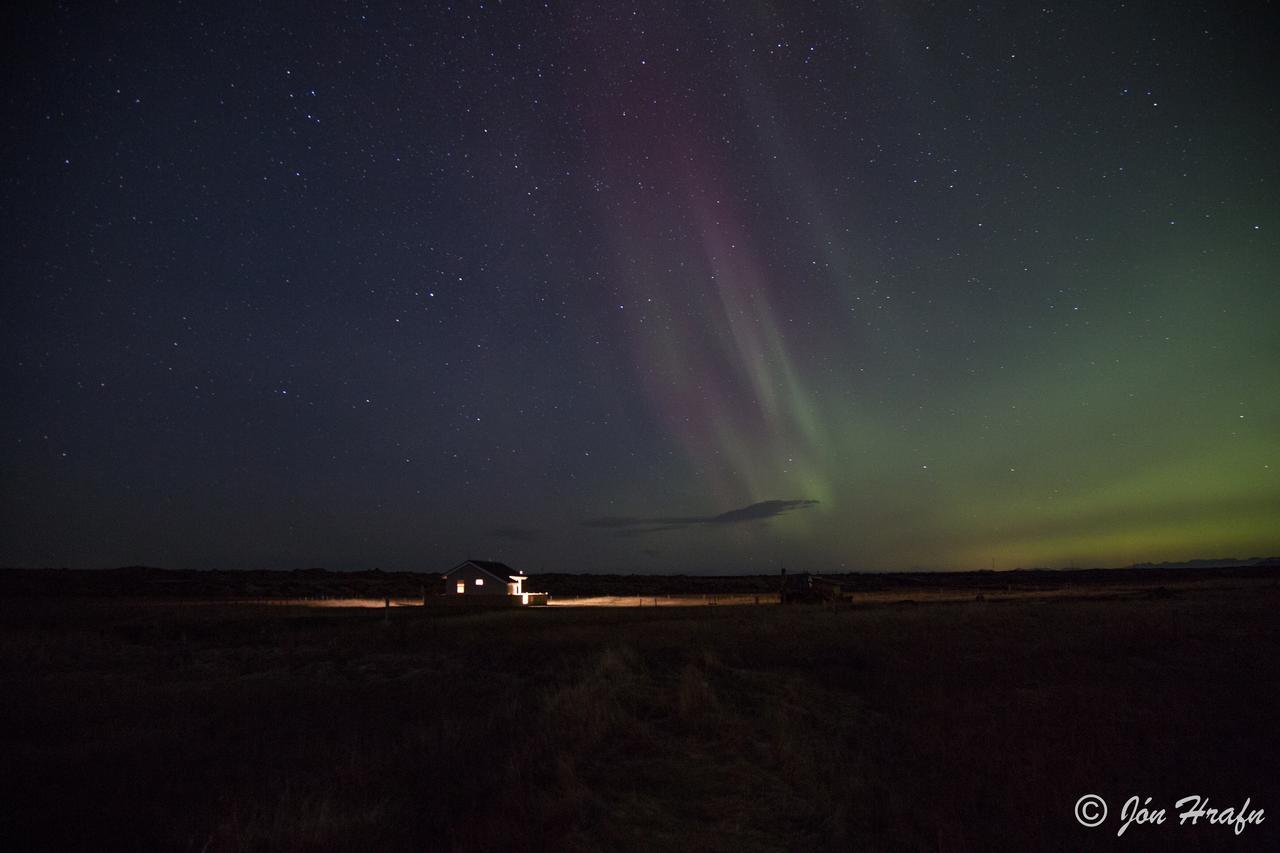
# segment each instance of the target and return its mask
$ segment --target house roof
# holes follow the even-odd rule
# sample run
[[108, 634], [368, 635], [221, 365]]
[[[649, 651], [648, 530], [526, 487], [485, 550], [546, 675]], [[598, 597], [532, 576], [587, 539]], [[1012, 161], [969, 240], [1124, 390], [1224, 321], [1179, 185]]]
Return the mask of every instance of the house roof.
[[471, 565], [506, 583], [512, 576], [518, 576], [523, 574], [500, 562], [481, 560], [465, 560], [444, 573], [443, 577], [447, 577], [466, 566]]

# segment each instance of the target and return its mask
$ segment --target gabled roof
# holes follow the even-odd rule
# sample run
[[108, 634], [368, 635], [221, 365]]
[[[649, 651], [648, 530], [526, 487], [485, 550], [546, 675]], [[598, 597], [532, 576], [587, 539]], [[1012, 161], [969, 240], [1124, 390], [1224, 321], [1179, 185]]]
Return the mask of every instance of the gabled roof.
[[477, 567], [484, 572], [505, 583], [513, 576], [518, 576], [523, 574], [500, 562], [481, 560], [466, 560], [450, 569], [443, 574], [445, 578], [468, 565]]

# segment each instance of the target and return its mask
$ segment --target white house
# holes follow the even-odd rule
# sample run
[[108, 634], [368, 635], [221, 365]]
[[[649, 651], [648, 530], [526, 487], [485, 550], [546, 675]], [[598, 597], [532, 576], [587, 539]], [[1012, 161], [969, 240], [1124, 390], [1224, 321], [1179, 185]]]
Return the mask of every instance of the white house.
[[517, 572], [502, 562], [479, 560], [466, 560], [444, 573], [445, 595], [452, 598], [458, 596], [482, 596], [496, 604], [496, 596], [512, 597], [503, 603], [513, 603], [516, 599], [521, 604], [546, 604], [546, 593], [530, 593], [523, 587], [527, 577], [521, 572]]

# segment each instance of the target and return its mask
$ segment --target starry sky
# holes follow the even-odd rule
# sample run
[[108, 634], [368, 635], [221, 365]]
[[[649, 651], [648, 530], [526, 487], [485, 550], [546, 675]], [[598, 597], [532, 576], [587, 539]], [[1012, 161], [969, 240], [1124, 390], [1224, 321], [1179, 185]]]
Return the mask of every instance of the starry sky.
[[502, 559], [524, 570], [706, 573], [1085, 566], [1280, 553], [1280, 125], [1273, 83], [1279, 76], [1263, 6], [1177, 3], [656, 2], [31, 4], [7, 15], [0, 175], [0, 565], [444, 569], [467, 557]]

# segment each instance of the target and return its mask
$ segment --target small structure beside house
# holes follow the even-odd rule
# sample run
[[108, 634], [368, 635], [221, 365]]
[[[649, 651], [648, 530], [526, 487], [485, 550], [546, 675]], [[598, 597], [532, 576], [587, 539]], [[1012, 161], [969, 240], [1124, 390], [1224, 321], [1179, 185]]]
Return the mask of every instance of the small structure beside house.
[[845, 591], [842, 584], [836, 580], [806, 573], [788, 574], [785, 568], [781, 571], [780, 599], [781, 604], [803, 603], [846, 602], [853, 600], [851, 594]]
[[814, 601], [811, 585], [811, 576], [807, 573], [796, 573], [788, 574], [784, 567], [781, 571], [780, 598], [780, 603], [787, 604]]
[[496, 606], [513, 605], [542, 605], [547, 603], [549, 596], [545, 593], [530, 592], [523, 587], [527, 577], [501, 562], [472, 559], [460, 563], [442, 574], [444, 585], [443, 597], [454, 603], [491, 604]]

